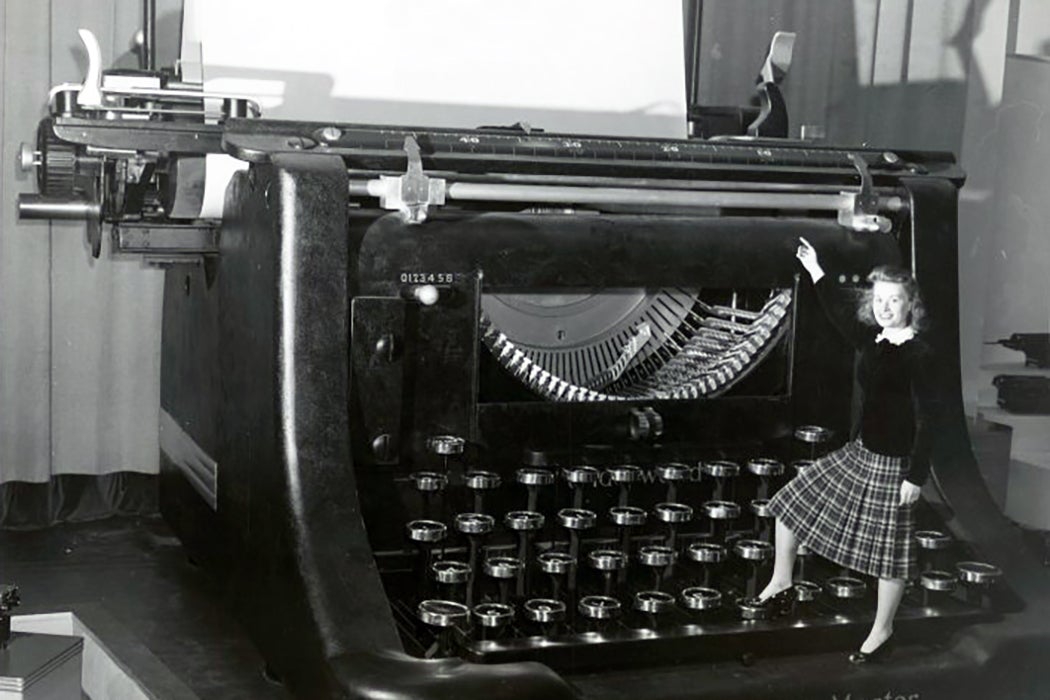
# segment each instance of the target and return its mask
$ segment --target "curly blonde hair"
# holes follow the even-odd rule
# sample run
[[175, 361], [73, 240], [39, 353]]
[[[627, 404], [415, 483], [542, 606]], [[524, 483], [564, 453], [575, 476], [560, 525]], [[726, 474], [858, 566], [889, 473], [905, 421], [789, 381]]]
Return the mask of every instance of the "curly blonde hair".
[[[901, 285], [912, 304], [908, 320], [911, 327], [917, 331], [923, 330], [927, 324], [926, 313], [917, 281], [910, 270], [896, 265], [882, 265], [874, 268], [866, 278], [871, 286], [876, 282], [893, 282]], [[873, 287], [869, 286], [862, 293], [858, 304], [857, 315], [860, 320], [866, 324], [874, 326], [878, 325], [872, 310], [873, 296]]]

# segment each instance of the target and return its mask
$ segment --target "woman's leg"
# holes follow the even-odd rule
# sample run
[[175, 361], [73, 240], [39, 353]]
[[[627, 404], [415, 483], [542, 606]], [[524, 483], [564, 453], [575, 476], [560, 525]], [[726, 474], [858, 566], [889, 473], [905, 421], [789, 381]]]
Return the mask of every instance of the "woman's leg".
[[776, 594], [792, 585], [794, 565], [797, 551], [797, 540], [793, 532], [782, 523], [781, 518], [777, 518], [775, 524], [775, 553], [773, 573], [770, 581], [758, 596], [759, 600], [764, 600], [771, 596]]
[[872, 629], [860, 648], [862, 652], [869, 653], [877, 649], [893, 633], [893, 621], [905, 589], [905, 579], [886, 579], [880, 578], [878, 582], [876, 615]]

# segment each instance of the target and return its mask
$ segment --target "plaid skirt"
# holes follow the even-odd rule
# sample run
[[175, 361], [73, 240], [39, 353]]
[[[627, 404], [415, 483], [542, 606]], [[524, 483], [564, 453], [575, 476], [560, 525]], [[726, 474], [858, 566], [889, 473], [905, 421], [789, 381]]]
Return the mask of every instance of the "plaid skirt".
[[808, 469], [796, 476], [771, 498], [770, 511], [810, 550], [841, 566], [879, 578], [912, 579], [917, 569], [917, 545], [914, 535], [914, 506], [899, 507], [900, 488], [906, 469], [906, 458], [882, 455], [868, 450], [858, 439], [823, 457]]

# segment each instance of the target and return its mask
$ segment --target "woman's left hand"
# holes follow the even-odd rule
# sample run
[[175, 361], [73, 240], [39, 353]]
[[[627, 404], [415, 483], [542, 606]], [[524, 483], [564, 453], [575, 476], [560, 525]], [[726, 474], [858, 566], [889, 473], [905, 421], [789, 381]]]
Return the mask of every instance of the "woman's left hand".
[[914, 504], [918, 499], [922, 488], [906, 480], [901, 483], [900, 492], [900, 506], [908, 506]]

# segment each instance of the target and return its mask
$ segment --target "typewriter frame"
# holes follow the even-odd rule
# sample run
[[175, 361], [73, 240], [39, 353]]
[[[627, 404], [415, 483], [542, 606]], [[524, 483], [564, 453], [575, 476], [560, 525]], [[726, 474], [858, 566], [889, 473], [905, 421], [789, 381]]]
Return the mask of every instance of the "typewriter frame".
[[[846, 275], [863, 274], [877, 262], [904, 262], [916, 270], [935, 326], [931, 335], [946, 365], [947, 414], [933, 469], [940, 510], [957, 527], [952, 508], [961, 505], [984, 527], [957, 533], [982, 552], [1011, 538], [989, 498], [971, 487], [980, 480], [966, 434], [959, 388], [955, 209], [957, 178], [912, 174], [891, 179], [908, 210], [893, 235], [842, 231], [833, 221], [740, 212], [606, 214], [593, 217], [463, 211], [434, 214], [423, 226], [407, 226], [391, 214], [361, 207], [350, 198], [347, 162], [337, 154], [276, 151], [261, 156], [230, 184], [218, 258], [202, 266], [174, 265], [166, 275], [161, 404], [173, 423], [218, 465], [210, 507], [173, 449], [162, 456], [161, 508], [192, 556], [216, 572], [275, 673], [309, 696], [396, 688], [408, 697], [462, 697], [516, 679], [505, 697], [569, 697], [573, 693], [560, 677], [523, 654], [516, 663], [487, 665], [452, 659], [413, 661], [404, 655], [363, 515], [373, 518], [392, 493], [376, 488], [376, 475], [391, 476], [398, 461], [421, 462], [421, 436], [431, 432], [461, 434], [473, 443], [522, 412], [547, 425], [570, 416], [578, 425], [621, 425], [630, 403], [497, 405], [476, 407], [477, 309], [482, 283], [492, 288], [640, 286], [708, 282], [798, 286], [791, 252], [800, 233], [831, 254]], [[828, 383], [819, 382], [815, 368], [792, 365], [792, 391], [780, 398], [658, 402], [672, 428], [695, 420], [716, 432], [741, 417], [759, 415], [765, 439], [785, 439], [792, 411], [806, 413], [835, 400], [841, 424], [848, 413], [850, 354], [824, 361]], [[434, 354], [422, 368], [454, 391], [416, 393], [415, 432], [391, 452], [374, 438], [390, 427], [406, 377], [376, 344], [383, 335], [403, 333], [405, 318], [439, 311], [457, 319], [442, 339], [463, 354]], [[452, 271], [454, 278], [437, 305], [420, 310], [399, 275], [405, 270]], [[580, 267], [573, 254], [594, 253], [614, 237], [605, 265]], [[772, 168], [742, 165], [726, 177], [756, 180]], [[400, 345], [401, 356], [418, 352], [418, 337]], [[752, 653], [776, 653], [759, 635]], [[705, 239], [686, 233], [697, 225], [714, 233]], [[519, 446], [520, 438], [503, 434], [494, 438]], [[687, 680], [666, 697], [695, 687]], [[614, 253], [633, 253], [630, 265]], [[672, 250], [674, 266], [661, 267]]]

